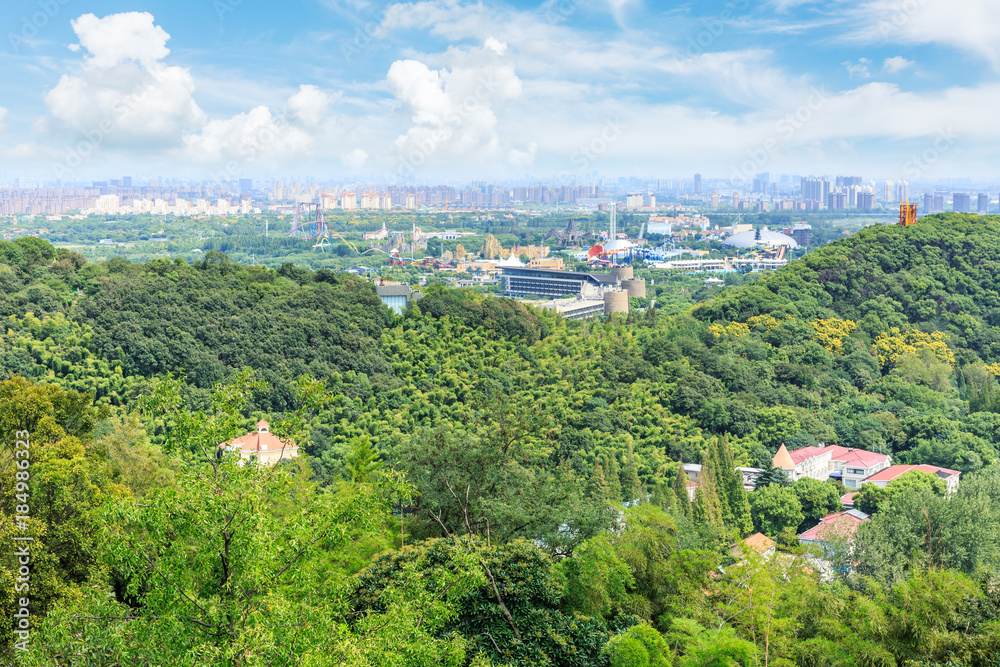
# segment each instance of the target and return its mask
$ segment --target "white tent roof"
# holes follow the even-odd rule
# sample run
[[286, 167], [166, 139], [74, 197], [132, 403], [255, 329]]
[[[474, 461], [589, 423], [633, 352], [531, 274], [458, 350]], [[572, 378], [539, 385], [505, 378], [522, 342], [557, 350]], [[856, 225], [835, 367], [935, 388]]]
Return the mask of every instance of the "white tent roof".
[[512, 252], [508, 258], [497, 263], [497, 267], [523, 267], [526, 265], [518, 259]]

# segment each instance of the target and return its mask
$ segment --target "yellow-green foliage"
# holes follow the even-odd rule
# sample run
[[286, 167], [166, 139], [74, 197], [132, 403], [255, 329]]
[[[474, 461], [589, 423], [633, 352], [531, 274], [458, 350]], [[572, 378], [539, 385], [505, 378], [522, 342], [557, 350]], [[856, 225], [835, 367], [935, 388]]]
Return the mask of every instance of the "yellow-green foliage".
[[809, 323], [816, 329], [816, 339], [828, 352], [835, 353], [843, 352], [843, 339], [847, 337], [857, 328], [857, 324], [851, 320], [844, 320], [837, 318], [831, 318], [827, 319], [818, 319]]
[[950, 367], [954, 367], [954, 354], [947, 344], [948, 336], [941, 332], [926, 333], [915, 329], [909, 326], [903, 328], [893, 327], [888, 331], [879, 334], [874, 343], [876, 355], [884, 371], [890, 370], [896, 367], [902, 358], [909, 354], [920, 355], [923, 351], [928, 350], [932, 352], [938, 361], [946, 364]]
[[[771, 314], [765, 314], [751, 317], [747, 321], [747, 326], [753, 330], [762, 330], [766, 332], [769, 332], [778, 327], [782, 322], [777, 319]], [[793, 318], [787, 318], [791, 320]]]
[[717, 337], [722, 337], [728, 334], [729, 336], [736, 337], [748, 336], [752, 331], [765, 332], [769, 332], [780, 326], [785, 321], [794, 321], [793, 317], [782, 320], [778, 320], [771, 313], [750, 317], [745, 323], [737, 322], [733, 322], [727, 325], [715, 324], [709, 326], [709, 330]]

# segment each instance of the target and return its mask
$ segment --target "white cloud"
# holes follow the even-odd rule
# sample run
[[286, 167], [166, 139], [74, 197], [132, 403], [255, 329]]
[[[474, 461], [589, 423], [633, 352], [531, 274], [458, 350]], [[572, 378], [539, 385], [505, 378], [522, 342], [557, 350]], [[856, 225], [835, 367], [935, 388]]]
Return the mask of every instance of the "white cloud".
[[988, 62], [996, 69], [1000, 70], [1000, 41], [995, 37], [1000, 31], [1000, 4], [993, 0], [963, 0], [957, 4], [951, 0], [921, 0], [906, 2], [895, 0], [869, 0], [852, 12], [852, 25], [860, 26], [852, 35], [853, 39], [868, 42], [888, 42], [908, 45], [921, 44], [941, 44], [972, 53]]
[[288, 99], [286, 114], [275, 114], [266, 106], [262, 105], [229, 118], [209, 121], [199, 132], [185, 134], [183, 155], [188, 161], [219, 164], [235, 161], [241, 164], [258, 163], [267, 160], [276, 161], [313, 154], [327, 117], [328, 95], [314, 86], [301, 86], [299, 91]]
[[70, 22], [81, 44], [89, 53], [88, 64], [101, 69], [106, 69], [125, 62], [133, 61], [147, 67], [163, 59], [170, 53], [166, 45], [169, 35], [159, 26], [154, 25], [154, 16], [147, 12], [124, 12], [100, 18], [91, 13], [83, 15]]
[[883, 65], [883, 71], [890, 74], [895, 74], [913, 65], [913, 61], [908, 60], [900, 56], [894, 56], [896, 57], [885, 58]]
[[290, 120], [310, 129], [318, 128], [327, 118], [331, 101], [330, 96], [315, 85], [300, 85], [299, 91], [288, 99], [287, 106], [287, 112]]
[[2, 156], [6, 159], [13, 161], [29, 161], [38, 159], [44, 154], [34, 145], [27, 143], [22, 143], [2, 152]]
[[128, 12], [99, 19], [90, 13], [71, 22], [87, 55], [82, 68], [74, 74], [64, 74], [56, 86], [44, 96], [50, 115], [40, 126], [57, 129], [61, 127], [86, 138], [96, 147], [118, 146], [141, 147], [169, 146], [177, 143], [182, 132], [201, 127], [207, 118], [193, 98], [194, 84], [189, 69], [165, 65], [159, 61], [170, 52], [164, 45], [169, 35], [158, 26], [153, 26], [153, 16], [147, 13]]
[[537, 142], [530, 142], [527, 146], [527, 150], [523, 151], [518, 149], [511, 149], [508, 154], [508, 161], [512, 166], [519, 167], [526, 167], [532, 165], [534, 162], [538, 146]]
[[871, 78], [871, 73], [868, 66], [870, 62], [865, 58], [861, 58], [855, 63], [850, 61], [846, 61], [841, 64], [848, 70], [850, 78]]
[[369, 156], [367, 152], [361, 149], [354, 149], [353, 151], [341, 155], [341, 163], [351, 169], [360, 169], [367, 164]]
[[493, 37], [488, 37], [484, 43], [484, 48], [494, 52], [498, 55], [505, 55], [508, 49], [508, 45], [500, 41]]
[[[411, 111], [412, 126], [395, 140], [394, 148], [405, 169], [410, 170], [429, 161], [441, 162], [450, 160], [483, 162], [497, 159], [509, 143], [500, 137], [496, 109], [521, 94], [522, 85], [511, 64], [497, 60], [497, 50], [486, 45], [481, 49], [450, 49], [443, 55], [453, 63], [451, 68], [432, 69], [424, 63], [414, 59], [398, 60], [389, 69], [386, 80], [392, 93]], [[516, 154], [515, 159], [524, 160], [523, 156]]]

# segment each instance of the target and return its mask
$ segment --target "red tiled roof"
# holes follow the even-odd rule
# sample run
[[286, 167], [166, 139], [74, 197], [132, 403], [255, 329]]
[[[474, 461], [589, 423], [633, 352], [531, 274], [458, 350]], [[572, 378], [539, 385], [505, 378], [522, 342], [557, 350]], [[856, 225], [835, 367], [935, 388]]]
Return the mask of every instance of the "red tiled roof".
[[297, 449], [296, 445], [289, 443], [283, 445], [282, 441], [276, 436], [268, 432], [252, 432], [220, 444], [220, 447], [228, 446], [239, 445], [241, 452], [264, 452], [279, 451], [284, 447], [286, 453]]
[[812, 446], [800, 448], [789, 453], [796, 465], [812, 457], [831, 452], [831, 461], [841, 461], [848, 465], [857, 465], [861, 467], [870, 467], [888, 460], [889, 456], [859, 449], [853, 449], [835, 445], [821, 447]]
[[751, 535], [743, 540], [743, 543], [760, 554], [764, 553], [775, 546], [775, 542], [763, 534], [758, 532]]
[[854, 510], [828, 515], [822, 519], [818, 525], [799, 535], [799, 539], [810, 540], [822, 540], [828, 537], [843, 537], [848, 539], [852, 538], [861, 523], [868, 519], [859, 517]]
[[824, 447], [808, 446], [789, 452], [793, 462], [797, 465], [810, 458], [821, 454], [831, 448], [829, 447]]
[[868, 451], [860, 449], [851, 449], [835, 445], [829, 447], [832, 451], [831, 461], [841, 461], [848, 465], [858, 465], [861, 467], [871, 467], [879, 463], [885, 462], [889, 459], [888, 455]]
[[960, 474], [959, 471], [948, 469], [930, 465], [893, 465], [871, 476], [864, 480], [865, 482], [884, 481], [889, 482], [910, 471], [915, 470], [938, 475], [938, 477], [945, 478]]
[[853, 505], [853, 499], [857, 492], [851, 492], [844, 495], [840, 498], [840, 502], [845, 505]]

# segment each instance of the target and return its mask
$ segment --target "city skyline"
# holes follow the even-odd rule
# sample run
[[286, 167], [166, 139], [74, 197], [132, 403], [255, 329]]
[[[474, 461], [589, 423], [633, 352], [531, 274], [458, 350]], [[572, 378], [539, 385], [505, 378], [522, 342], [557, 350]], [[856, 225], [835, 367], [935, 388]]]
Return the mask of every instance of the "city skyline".
[[996, 80], [1000, 49], [990, 38], [1000, 27], [1000, 7], [982, 0], [964, 0], [961, 12], [941, 0], [817, 3], [806, 0], [658, 3], [633, 0], [478, 3], [444, 0], [378, 5], [361, 0], [292, 0], [277, 10], [250, 6], [249, 0], [147, 1], [125, 13], [119, 2], [9, 2], [0, 10], [8, 28], [2, 53], [6, 75], [0, 85], [0, 181], [83, 182], [128, 173], [142, 180], [173, 173], [182, 179], [216, 182], [312, 173], [319, 180], [398, 182], [473, 178], [584, 183], [609, 174], [702, 174], [706, 181], [722, 178], [749, 188], [757, 172], [804, 174], [871, 173], [879, 179], [940, 180], [948, 177], [999, 180], [991, 162], [1000, 134], [988, 111], [1000, 93]]

